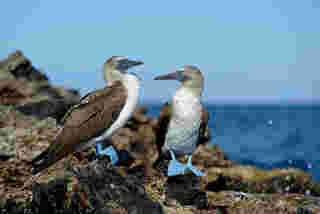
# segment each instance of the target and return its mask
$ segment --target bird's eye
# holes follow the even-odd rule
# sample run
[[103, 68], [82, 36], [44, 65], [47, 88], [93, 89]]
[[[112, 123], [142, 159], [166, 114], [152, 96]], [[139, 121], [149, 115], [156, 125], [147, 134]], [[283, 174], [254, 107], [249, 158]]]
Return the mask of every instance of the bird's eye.
[[178, 74], [179, 76], [183, 76], [184, 75], [184, 71], [180, 70], [178, 70]]
[[186, 74], [182, 71], [178, 71], [178, 79], [181, 81], [185, 80]]

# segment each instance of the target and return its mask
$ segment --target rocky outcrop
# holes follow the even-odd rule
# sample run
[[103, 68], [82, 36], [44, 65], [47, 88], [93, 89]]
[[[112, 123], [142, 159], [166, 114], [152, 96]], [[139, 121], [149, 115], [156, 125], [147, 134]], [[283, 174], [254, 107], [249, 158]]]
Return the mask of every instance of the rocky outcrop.
[[30, 61], [30, 60], [25, 57], [22, 52], [18, 50], [14, 53], [8, 56], [8, 59], [0, 61], [0, 104], [7, 105], [13, 105], [20, 111], [27, 115], [31, 115], [36, 116], [42, 119], [49, 117], [55, 118], [59, 121], [67, 110], [73, 105], [79, 102], [80, 95], [76, 90], [53, 86], [50, 82], [47, 76], [34, 67]]
[[[36, 176], [31, 176], [29, 161], [45, 150], [61, 126], [59, 120], [73, 100], [77, 101], [78, 95], [71, 90], [59, 89], [50, 85], [48, 79], [35, 71], [29, 62], [19, 51], [0, 63], [0, 86], [0, 96], [1, 100], [0, 109], [0, 213], [203, 213], [290, 213], [294, 214], [309, 213], [320, 213], [320, 185], [312, 181], [312, 175], [296, 169], [276, 169], [267, 171], [253, 167], [243, 166], [228, 160], [224, 152], [216, 145], [209, 144], [211, 132], [207, 125], [210, 116], [204, 107], [201, 127], [200, 138], [197, 149], [193, 156], [193, 164], [207, 175], [200, 178], [188, 172], [184, 176], [166, 177], [169, 158], [158, 159], [170, 117], [170, 104], [164, 105], [158, 118], [147, 116], [148, 106], [141, 106], [136, 109], [132, 118], [120, 132], [104, 143], [114, 145], [120, 157], [120, 163], [113, 167], [107, 158], [97, 158], [93, 149], [70, 155]], [[45, 84], [47, 89], [41, 92], [36, 84]], [[57, 105], [55, 113], [45, 106]], [[13, 85], [4, 82], [11, 80]], [[14, 85], [18, 80], [19, 84]]]
[[0, 61], [0, 68], [2, 72], [0, 80], [9, 78], [7, 76], [11, 76], [10, 78], [15, 77], [13, 78], [20, 79], [25, 79], [31, 81], [48, 81], [48, 80], [47, 76], [42, 73], [38, 70], [32, 66], [31, 61], [26, 58], [20, 50], [17, 50], [16, 52], [8, 56], [8, 58], [2, 61]]

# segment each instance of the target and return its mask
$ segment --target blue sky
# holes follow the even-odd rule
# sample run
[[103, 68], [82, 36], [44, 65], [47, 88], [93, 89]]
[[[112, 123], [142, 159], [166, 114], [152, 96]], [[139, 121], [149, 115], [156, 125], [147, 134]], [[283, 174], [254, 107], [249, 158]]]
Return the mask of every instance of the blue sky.
[[292, 1], [287, 0], [279, 1], [264, 0], [220, 1], [97, 1], [23, 1], [14, 0], [3, 3], [0, 15], [1, 32], [0, 47], [0, 57], [4, 58], [16, 49], [21, 49], [27, 57], [31, 59], [35, 66], [45, 71], [54, 83], [69, 87], [80, 89], [82, 94], [104, 86], [101, 72], [101, 68], [105, 60], [112, 55], [123, 55], [144, 60], [145, 66], [135, 69], [143, 79], [142, 100], [167, 101], [179, 84], [173, 81], [152, 81], [153, 76], [170, 72], [183, 65], [190, 64], [198, 65], [206, 78], [203, 100], [211, 102], [226, 101], [277, 101], [281, 100], [306, 101], [319, 100], [320, 96], [320, 24], [320, 3], [316, 0]]

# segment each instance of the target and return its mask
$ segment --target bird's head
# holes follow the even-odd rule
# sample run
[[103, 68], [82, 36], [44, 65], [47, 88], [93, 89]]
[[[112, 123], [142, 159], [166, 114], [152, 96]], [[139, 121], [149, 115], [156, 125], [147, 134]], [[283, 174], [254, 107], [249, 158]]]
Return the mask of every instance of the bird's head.
[[200, 95], [201, 95], [204, 85], [204, 79], [203, 75], [198, 67], [190, 65], [186, 65], [176, 70], [176, 72], [170, 73], [163, 75], [155, 77], [154, 80], [177, 80], [182, 83], [182, 87], [189, 88], [200, 93]]
[[113, 81], [120, 80], [122, 75], [128, 73], [128, 69], [129, 69], [136, 66], [144, 64], [142, 61], [136, 60], [132, 60], [127, 57], [121, 56], [112, 56], [105, 62], [104, 67], [104, 79], [110, 83], [108, 84], [112, 84]]

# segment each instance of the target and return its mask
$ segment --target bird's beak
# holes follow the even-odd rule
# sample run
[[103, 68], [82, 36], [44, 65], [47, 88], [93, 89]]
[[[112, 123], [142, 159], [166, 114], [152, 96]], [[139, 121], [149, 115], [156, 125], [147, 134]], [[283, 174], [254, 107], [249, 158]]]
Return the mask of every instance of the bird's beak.
[[119, 70], [125, 71], [126, 70], [127, 70], [132, 67], [144, 64], [142, 61], [134, 60], [125, 59], [121, 60], [121, 61], [118, 66], [119, 66]]
[[169, 73], [165, 75], [161, 75], [154, 78], [154, 80], [180, 80], [182, 75], [180, 74], [182, 73], [174, 72], [173, 73]]
[[140, 65], [144, 64], [144, 62], [140, 61], [131, 60], [127, 60], [127, 64], [128, 68], [129, 68]]

